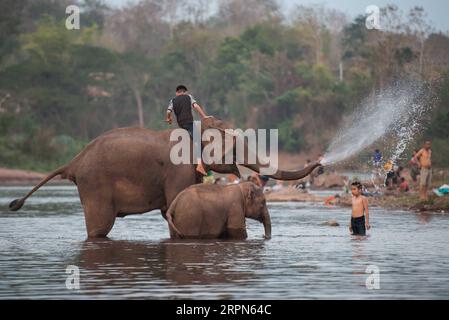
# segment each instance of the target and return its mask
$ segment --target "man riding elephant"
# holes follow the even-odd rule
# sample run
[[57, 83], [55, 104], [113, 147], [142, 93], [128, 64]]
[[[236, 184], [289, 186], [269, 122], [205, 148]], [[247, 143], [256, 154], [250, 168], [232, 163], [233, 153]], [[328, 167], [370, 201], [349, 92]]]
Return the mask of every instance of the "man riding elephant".
[[[194, 120], [192, 112], [192, 107], [200, 115], [202, 119], [207, 118], [205, 113], [202, 108], [193, 97], [192, 95], [188, 94], [188, 90], [186, 86], [181, 85], [176, 88], [176, 97], [170, 100], [169, 106], [167, 111], [167, 115], [166, 122], [171, 125], [173, 120], [172, 117], [173, 112], [175, 113], [177, 122], [179, 127], [184, 129], [188, 131], [191, 138], [193, 139], [193, 125]], [[197, 159], [198, 164], [196, 170], [204, 176], [208, 175], [202, 163], [201, 159]]]

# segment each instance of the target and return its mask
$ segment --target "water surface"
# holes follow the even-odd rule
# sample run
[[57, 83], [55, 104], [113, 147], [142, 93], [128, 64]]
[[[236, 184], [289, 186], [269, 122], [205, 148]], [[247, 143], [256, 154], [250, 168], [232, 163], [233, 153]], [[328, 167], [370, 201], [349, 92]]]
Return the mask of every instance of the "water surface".
[[[344, 208], [328, 208], [319, 204], [285, 203], [269, 204], [273, 227], [273, 240], [263, 241], [263, 225], [248, 219], [248, 241], [169, 241], [167, 224], [158, 212], [118, 220], [108, 240], [87, 242], [82, 210], [76, 189], [72, 187], [47, 187], [36, 193], [18, 213], [10, 213], [5, 208], [11, 200], [24, 194], [30, 188], [18, 187], [0, 187], [0, 299], [30, 298], [35, 299], [103, 299], [107, 298], [138, 299], [331, 299], [382, 299], [389, 298], [422, 299], [449, 299], [449, 217], [442, 215], [418, 215], [413, 213], [372, 208], [372, 228], [368, 240], [357, 240], [348, 235], [349, 210]], [[75, 264], [80, 270], [80, 290], [71, 291], [66, 288], [66, 267]], [[367, 268], [372, 264], [380, 269], [380, 290], [367, 290]], [[340, 221], [341, 227], [330, 227], [320, 225], [331, 218]]]

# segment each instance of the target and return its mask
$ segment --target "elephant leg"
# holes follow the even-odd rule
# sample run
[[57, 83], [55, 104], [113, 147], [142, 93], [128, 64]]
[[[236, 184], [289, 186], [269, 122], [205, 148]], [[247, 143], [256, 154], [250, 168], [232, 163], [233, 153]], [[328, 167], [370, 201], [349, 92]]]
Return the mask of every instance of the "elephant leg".
[[112, 197], [107, 194], [103, 194], [93, 191], [95, 192], [84, 194], [80, 191], [81, 201], [83, 206], [88, 238], [106, 238], [114, 225], [117, 214], [113, 206]]
[[228, 229], [227, 232], [227, 238], [229, 239], [242, 240], [247, 239], [247, 233], [246, 229]]
[[181, 165], [169, 172], [167, 176], [166, 181], [164, 188], [164, 196], [165, 196], [167, 211], [171, 204], [175, 199], [180, 192], [193, 185], [196, 184], [196, 171], [194, 166], [190, 165]]
[[114, 211], [112, 206], [96, 205], [90, 206], [85, 206], [84, 210], [87, 232], [89, 238], [104, 238], [108, 235], [115, 223], [116, 215]]
[[235, 205], [239, 208], [231, 208], [228, 215], [228, 219], [226, 227], [226, 232], [227, 238], [240, 240], [243, 239], [247, 239], [246, 223], [245, 219], [245, 215], [243, 205]]
[[108, 235], [115, 223], [116, 215], [114, 211], [112, 206], [98, 205], [92, 205], [88, 206], [85, 206], [84, 210], [87, 232], [89, 238], [104, 238]]

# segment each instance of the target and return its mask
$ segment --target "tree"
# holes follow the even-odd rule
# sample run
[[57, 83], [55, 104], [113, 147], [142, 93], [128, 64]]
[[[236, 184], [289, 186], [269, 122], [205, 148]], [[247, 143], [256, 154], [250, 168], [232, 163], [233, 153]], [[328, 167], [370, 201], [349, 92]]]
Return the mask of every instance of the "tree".
[[[112, 39], [108, 43], [108, 47], [124, 52], [124, 51], [137, 52], [148, 57], [158, 57], [170, 38], [170, 28], [168, 23], [164, 19], [164, 7], [161, 0], [143, 0], [134, 5], [130, 4], [122, 9], [115, 10], [106, 18], [104, 32], [107, 38]], [[119, 47], [115, 42], [120, 43]]]
[[368, 40], [368, 34], [369, 30], [366, 28], [365, 23], [366, 18], [361, 15], [355, 18], [354, 21], [345, 26], [343, 30], [342, 44], [343, 46], [343, 59], [346, 60], [357, 58], [367, 59], [369, 56], [369, 49], [367, 44]]
[[145, 88], [148, 83], [151, 79], [150, 74], [147, 67], [149, 62], [144, 56], [137, 53], [128, 52], [123, 54], [120, 59], [121, 71], [121, 75], [123, 78], [123, 84], [129, 87], [134, 97], [136, 105], [139, 126], [143, 128], [145, 125], [143, 109], [143, 100], [142, 96]]
[[295, 11], [295, 16], [294, 20], [296, 25], [302, 30], [304, 34], [311, 38], [313, 42], [314, 54], [314, 63], [319, 64], [321, 63], [323, 44], [323, 39], [327, 30], [326, 23], [325, 25], [326, 17], [325, 8], [321, 5], [307, 6], [299, 5]]
[[417, 39], [418, 45], [417, 44], [419, 55], [419, 74], [423, 77], [424, 58], [426, 40], [433, 31], [432, 27], [428, 21], [427, 15], [422, 7], [415, 7], [410, 10], [408, 17], [408, 21], [406, 29], [408, 33]]
[[221, 23], [227, 26], [230, 30], [230, 35], [236, 35], [240, 33], [245, 29], [253, 25], [263, 21], [267, 21], [279, 19], [280, 15], [280, 9], [276, 0], [248, 0], [244, 1], [238, 0], [219, 0], [219, 9], [218, 16]]
[[25, 4], [26, 0], [5, 0], [0, 2], [0, 71], [2, 68], [2, 63], [14, 49], [16, 49], [19, 43], [17, 37], [20, 31], [20, 26], [22, 22], [21, 10]]
[[91, 25], [95, 24], [101, 28], [103, 27], [106, 17], [110, 12], [110, 7], [105, 4], [104, 0], [83, 0], [81, 4], [82, 11], [82, 21], [83, 25], [91, 26]]
[[[307, 150], [308, 145], [325, 145], [334, 134], [340, 122], [364, 97], [398, 79], [419, 77], [431, 82], [434, 88], [442, 84], [449, 65], [449, 39], [447, 35], [429, 30], [430, 23], [422, 9], [413, 9], [406, 18], [395, 5], [382, 8], [381, 30], [368, 30], [365, 26], [365, 16], [360, 16], [348, 23], [344, 14], [323, 6], [299, 7], [289, 18], [282, 17], [276, 0], [220, 0], [217, 13], [211, 13], [206, 0], [145, 0], [130, 2], [124, 7], [108, 9], [103, 0], [3, 0], [0, 5], [0, 165], [17, 166], [47, 170], [63, 163], [78, 152], [83, 145], [96, 136], [113, 128], [136, 125], [159, 129], [166, 127], [162, 120], [175, 87], [185, 83], [210, 114], [219, 117], [237, 127], [280, 128], [281, 149], [295, 152]], [[438, 104], [427, 135], [435, 141], [435, 155], [448, 158], [447, 139], [447, 87], [445, 83], [438, 92]], [[65, 6], [76, 3], [82, 7], [81, 30], [68, 31], [64, 26]], [[338, 82], [338, 66], [341, 58], [345, 64], [345, 78]]]

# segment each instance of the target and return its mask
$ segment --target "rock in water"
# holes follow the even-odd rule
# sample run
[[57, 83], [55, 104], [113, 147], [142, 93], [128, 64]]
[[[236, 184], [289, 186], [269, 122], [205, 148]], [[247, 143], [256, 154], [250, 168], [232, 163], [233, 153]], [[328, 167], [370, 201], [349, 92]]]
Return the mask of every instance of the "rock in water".
[[337, 220], [328, 220], [328, 221], [322, 224], [322, 226], [338, 227], [340, 226], [340, 225]]

